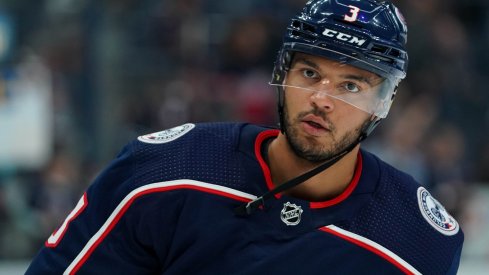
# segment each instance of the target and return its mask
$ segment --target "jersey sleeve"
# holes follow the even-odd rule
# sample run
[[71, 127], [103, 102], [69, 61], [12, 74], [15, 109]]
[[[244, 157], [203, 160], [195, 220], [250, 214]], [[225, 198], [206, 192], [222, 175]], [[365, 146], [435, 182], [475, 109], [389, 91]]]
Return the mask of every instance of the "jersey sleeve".
[[460, 262], [463, 245], [463, 243], [461, 243], [455, 253], [450, 267], [446, 274], [449, 275], [455, 275], [457, 274]]
[[[157, 251], [152, 247], [153, 238], [158, 232], [171, 237], [171, 229], [147, 226], [151, 219], [163, 219], [172, 220], [168, 217], [161, 217], [161, 212], [157, 213], [147, 210], [147, 204], [152, 202], [134, 195], [137, 188], [134, 177], [134, 169], [135, 163], [133, 149], [134, 142], [125, 147], [117, 157], [95, 180], [86, 191], [72, 211], [61, 225], [46, 241], [44, 246], [35, 257], [28, 268], [26, 274], [142, 274], [153, 273], [159, 269], [160, 263]], [[159, 238], [160, 246], [164, 248], [164, 238]], [[171, 213], [170, 210], [163, 213]]]

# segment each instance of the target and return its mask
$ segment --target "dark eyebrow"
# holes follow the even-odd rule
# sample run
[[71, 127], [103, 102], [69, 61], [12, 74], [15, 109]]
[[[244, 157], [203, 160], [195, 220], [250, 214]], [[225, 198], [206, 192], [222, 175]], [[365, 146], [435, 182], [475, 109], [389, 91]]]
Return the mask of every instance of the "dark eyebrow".
[[320, 68], [317, 64], [312, 61], [305, 58], [300, 58], [295, 61], [295, 62], [299, 62], [309, 66], [317, 70], [320, 70]]
[[339, 76], [345, 79], [352, 80], [353, 80], [366, 83], [372, 87], [373, 85], [373, 84], [370, 78], [358, 75], [343, 75]]

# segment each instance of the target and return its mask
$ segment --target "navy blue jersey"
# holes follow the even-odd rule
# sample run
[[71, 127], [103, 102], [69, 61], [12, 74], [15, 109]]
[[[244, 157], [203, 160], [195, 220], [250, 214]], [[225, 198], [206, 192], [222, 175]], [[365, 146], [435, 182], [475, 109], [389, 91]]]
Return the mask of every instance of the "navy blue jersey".
[[309, 202], [280, 194], [265, 202], [265, 206], [249, 216], [236, 216], [234, 209], [273, 188], [269, 169], [261, 154], [261, 147], [265, 140], [278, 136], [278, 131], [248, 124], [216, 123], [212, 124], [187, 124], [157, 133], [140, 137], [126, 146], [114, 161], [104, 170], [87, 190], [66, 220], [49, 238], [29, 267], [28, 274], [268, 274], [455, 274], [458, 267], [464, 236], [458, 224], [432, 196], [409, 176], [393, 168], [366, 151], [360, 151], [353, 179], [344, 192], [331, 200], [320, 202]]

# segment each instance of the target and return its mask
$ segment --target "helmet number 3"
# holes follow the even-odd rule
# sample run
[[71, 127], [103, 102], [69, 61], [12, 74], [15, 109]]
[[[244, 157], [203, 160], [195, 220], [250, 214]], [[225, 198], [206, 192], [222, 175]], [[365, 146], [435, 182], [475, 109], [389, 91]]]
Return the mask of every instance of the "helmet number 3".
[[351, 8], [349, 12], [352, 14], [350, 15], [348, 15], [348, 14], [344, 16], [344, 20], [350, 22], [355, 22], [357, 19], [358, 13], [360, 10], [359, 8], [351, 5], [347, 6], [350, 8]]

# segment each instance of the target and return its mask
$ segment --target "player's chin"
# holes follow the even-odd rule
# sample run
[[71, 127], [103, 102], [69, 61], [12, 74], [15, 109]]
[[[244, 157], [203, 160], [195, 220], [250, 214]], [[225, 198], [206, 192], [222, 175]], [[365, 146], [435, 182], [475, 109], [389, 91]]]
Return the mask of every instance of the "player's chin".
[[302, 155], [302, 157], [310, 162], [315, 163], [321, 163], [331, 158], [331, 152], [328, 150], [324, 150], [324, 148], [319, 149], [315, 148], [310, 150], [305, 150]]
[[313, 154], [316, 155], [323, 155], [324, 152], [329, 152], [333, 148], [330, 148], [331, 143], [331, 139], [327, 137], [325, 137], [305, 136], [302, 143], [303, 148], [307, 148], [307, 151], [314, 152]]

